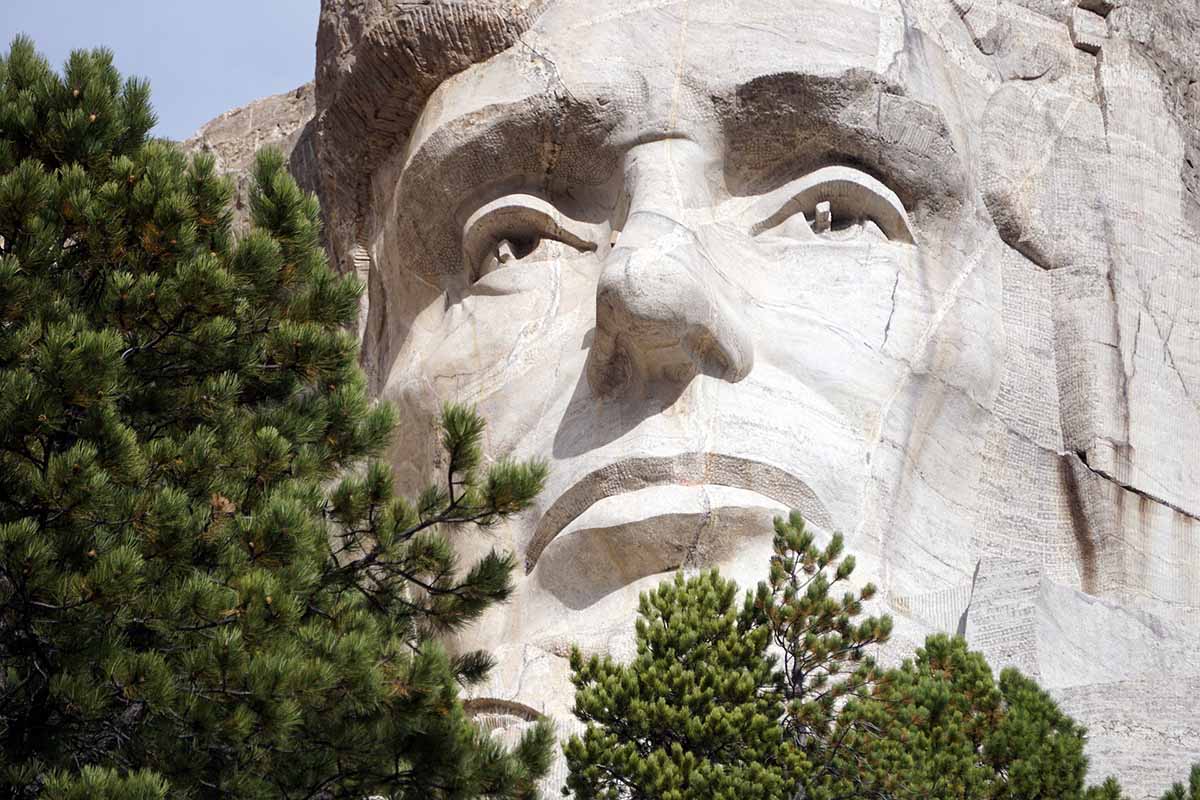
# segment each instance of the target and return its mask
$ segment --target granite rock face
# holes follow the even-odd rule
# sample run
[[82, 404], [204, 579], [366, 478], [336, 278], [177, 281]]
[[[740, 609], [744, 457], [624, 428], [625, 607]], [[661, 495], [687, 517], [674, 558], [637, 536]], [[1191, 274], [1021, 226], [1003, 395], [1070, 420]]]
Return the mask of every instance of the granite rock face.
[[717, 566], [746, 586], [763, 577], [772, 514], [797, 507], [822, 531], [841, 530], [898, 628], [886, 658], [900, 658], [932, 631], [961, 632], [997, 666], [1014, 665], [1042, 681], [1089, 729], [1094, 778], [1115, 773], [1136, 797], [1154, 797], [1200, 756], [1200, 102], [1200, 6], [1165, 0], [742, 0], [324, 0], [318, 44], [314, 115], [292, 153], [293, 169], [321, 196], [334, 263], [368, 281], [359, 329], [374, 390], [407, 415], [394, 467], [410, 489], [430, 479], [432, 428], [443, 400], [474, 402], [489, 420], [490, 452], [551, 459], [552, 481], [535, 510], [478, 544], [512, 548], [526, 564], [514, 599], [457, 642], [495, 651], [500, 665], [472, 708], [505, 737], [544, 713], [571, 729], [568, 646], [628, 655], [638, 593], [674, 570]]
[[[287, 158], [291, 156], [307, 124], [315, 114], [315, 96], [313, 83], [309, 83], [288, 92], [264, 98], [248, 105], [225, 113], [209, 122], [181, 145], [186, 152], [206, 151], [215, 155], [218, 169], [235, 179], [235, 219], [237, 226], [245, 225], [248, 217], [248, 188], [255, 155], [261, 149], [268, 146], [279, 148]], [[302, 177], [301, 182], [311, 189], [316, 189], [314, 181]]]

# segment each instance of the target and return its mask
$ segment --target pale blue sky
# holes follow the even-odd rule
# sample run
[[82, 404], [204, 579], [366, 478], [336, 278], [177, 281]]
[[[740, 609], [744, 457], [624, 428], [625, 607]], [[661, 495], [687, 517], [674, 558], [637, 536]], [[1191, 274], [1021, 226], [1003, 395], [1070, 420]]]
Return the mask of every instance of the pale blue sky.
[[137, 75], [150, 79], [154, 106], [160, 120], [154, 134], [180, 140], [190, 136], [200, 125], [223, 112], [264, 96], [286, 91], [313, 79], [319, 0], [0, 0], [0, 50], [6, 53], [14, 35], [22, 32], [31, 36], [52, 65], [59, 69], [72, 49], [105, 45], [114, 51], [116, 65], [124, 75]]

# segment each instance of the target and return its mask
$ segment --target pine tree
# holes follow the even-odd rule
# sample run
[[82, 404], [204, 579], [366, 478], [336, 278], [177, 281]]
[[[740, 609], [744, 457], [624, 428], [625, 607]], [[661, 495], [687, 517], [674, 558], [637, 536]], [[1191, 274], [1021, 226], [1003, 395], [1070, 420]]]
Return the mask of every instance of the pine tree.
[[846, 765], [845, 740], [850, 717], [838, 724], [840, 710], [850, 699], [866, 696], [879, 673], [871, 649], [887, 641], [893, 624], [889, 616], [863, 616], [864, 603], [872, 599], [877, 589], [870, 583], [836, 597], [837, 590], [848, 585], [856, 565], [854, 557], [845, 554], [842, 534], [834, 534], [824, 548], [819, 548], [801, 516], [794, 511], [787, 520], [776, 519], [768, 581], [759, 584], [755, 593], [746, 595], [744, 628], [769, 630], [771, 645], [780, 658], [780, 668], [774, 673], [772, 686], [785, 700], [787, 713], [780, 719], [787, 738], [803, 750], [812, 768], [798, 776], [800, 797], [824, 798], [830, 785], [855, 785], [856, 770]]
[[1084, 795], [1085, 800], [1129, 800], [1129, 798], [1125, 795], [1116, 779], [1109, 777], [1104, 783], [1098, 786], [1089, 787]]
[[[891, 634], [891, 618], [864, 616], [864, 605], [876, 591], [870, 584], [836, 597], [838, 586], [848, 584], [855, 565], [837, 535], [822, 549], [797, 514], [777, 522], [768, 580], [749, 593], [739, 614], [732, 614], [733, 584], [712, 572], [686, 582], [680, 577], [641, 598], [636, 657], [629, 665], [573, 654], [577, 715], [589, 727], [567, 744], [568, 787], [579, 799], [638, 800], [642, 798], [773, 797], [808, 800], [1127, 800], [1115, 779], [1085, 789], [1088, 762], [1084, 752], [1086, 733], [1032, 680], [1009, 667], [996, 677], [982, 654], [970, 651], [963, 639], [936, 635], [899, 667], [883, 670], [870, 653]], [[1192, 772], [1192, 796], [1179, 785], [1162, 800], [1200, 800], [1200, 765]]]
[[1195, 764], [1191, 770], [1187, 788], [1181, 783], [1177, 783], [1163, 795], [1162, 800], [1200, 800], [1200, 764]]
[[[1182, 783], [1178, 782], [1162, 795], [1161, 800], [1200, 800], [1200, 764], [1194, 764], [1190, 772], [1187, 787]], [[1084, 800], [1130, 800], [1123, 792], [1115, 779], [1109, 777], [1102, 786], [1089, 788]]]
[[359, 798], [375, 792], [398, 798], [529, 798], [548, 765], [552, 734], [542, 725], [507, 752], [471, 724], [459, 700], [459, 685], [483, 678], [491, 664], [485, 653], [448, 656], [436, 638], [471, 621], [511, 592], [512, 555], [494, 552], [472, 564], [458, 564], [453, 539], [525, 508], [544, 483], [545, 465], [498, 461], [485, 469], [481, 420], [470, 410], [448, 406], [442, 420], [446, 483], [410, 503], [394, 495], [390, 470], [377, 462], [397, 421], [389, 406], [371, 404], [350, 332], [361, 286], [333, 275], [321, 249], [317, 203], [297, 189], [277, 152], [259, 155], [252, 198], [253, 231], [238, 240], [231, 234], [230, 187], [205, 155], [189, 161], [168, 143], [147, 139], [154, 119], [145, 82], [121, 80], [107, 51], [75, 52], [58, 76], [22, 37], [0, 61], [0, 630], [0, 795], [15, 798]]
[[[710, 797], [727, 790], [729, 797], [816, 797], [841, 763], [833, 736], [838, 710], [852, 697], [866, 695], [877, 673], [870, 648], [887, 640], [891, 629], [890, 617], [863, 617], [863, 604], [875, 594], [872, 584], [836, 597], [836, 590], [848, 583], [855, 567], [854, 558], [843, 553], [843, 538], [837, 534], [821, 549], [799, 515], [793, 513], [788, 520], [777, 519], [768, 579], [746, 596], [741, 612], [735, 615], [730, 605], [736, 586], [713, 573], [685, 583], [681, 577], [642, 599], [637, 658], [629, 665], [574, 657], [577, 717], [590, 724], [584, 737], [568, 744], [569, 787], [581, 798]], [[758, 739], [721, 738], [707, 720], [727, 718], [736, 713], [771, 722], [767, 727], [749, 726]], [[744, 764], [757, 764], [771, 768], [754, 793], [742, 795]], [[735, 676], [739, 695], [696, 691], [692, 685], [719, 685]], [[669, 692], [665, 707], [654, 705], [659, 691]], [[682, 723], [700, 719], [692, 729]]]
[[1088, 760], [1084, 754], [1085, 732], [1035, 682], [1010, 667], [1002, 671], [998, 682], [982, 654], [970, 651], [962, 638], [935, 635], [908, 661], [880, 678], [869, 698], [853, 698], [838, 720], [844, 726], [846, 759], [842, 772], [858, 771], [853, 788], [842, 783], [840, 796], [901, 800], [927, 798], [934, 800], [1024, 800], [1121, 799], [1115, 782], [1085, 791]]
[[680, 574], [640, 597], [636, 658], [627, 666], [594, 656], [586, 661], [577, 649], [570, 656], [576, 693], [575, 714], [588, 725], [582, 737], [572, 737], [564, 748], [569, 771], [567, 786], [577, 800], [726, 800], [791, 798], [795, 774], [803, 768], [802, 758], [777, 723], [784, 711], [783, 697], [769, 688], [774, 664], [766, 654], [768, 630], [744, 628], [734, 605], [736, 586], [713, 571], [687, 580]]

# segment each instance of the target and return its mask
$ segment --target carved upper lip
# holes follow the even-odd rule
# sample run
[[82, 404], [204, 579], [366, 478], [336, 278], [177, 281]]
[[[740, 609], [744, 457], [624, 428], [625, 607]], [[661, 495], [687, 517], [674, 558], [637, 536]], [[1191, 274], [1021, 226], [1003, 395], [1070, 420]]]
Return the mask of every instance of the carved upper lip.
[[515, 700], [499, 698], [490, 696], [480, 696], [464, 700], [464, 709], [473, 716], [487, 714], [512, 716], [528, 722], [535, 722], [545, 718], [544, 714], [525, 704]]
[[527, 574], [532, 571], [544, 550], [562, 530], [596, 503], [606, 498], [656, 486], [679, 485], [691, 486], [704, 485], [728, 486], [753, 491], [798, 511], [809, 521], [824, 528], [833, 528], [829, 512], [807, 483], [782, 468], [762, 462], [729, 455], [707, 452], [690, 452], [671, 456], [629, 458], [612, 463], [586, 474], [558, 497], [541, 517], [526, 551], [525, 569]]

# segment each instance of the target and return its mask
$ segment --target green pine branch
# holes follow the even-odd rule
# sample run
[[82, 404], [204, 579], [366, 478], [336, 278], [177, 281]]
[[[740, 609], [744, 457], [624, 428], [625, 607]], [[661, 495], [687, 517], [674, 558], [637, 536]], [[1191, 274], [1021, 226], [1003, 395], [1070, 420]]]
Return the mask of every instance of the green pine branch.
[[510, 597], [514, 558], [499, 551], [467, 563], [458, 557], [463, 539], [527, 507], [545, 482], [546, 465], [488, 459], [482, 448], [483, 422], [472, 409], [448, 405], [441, 420], [449, 473], [414, 501], [400, 498], [381, 456], [401, 421], [393, 409], [370, 399], [351, 332], [363, 286], [331, 272], [322, 249], [318, 203], [295, 185], [277, 151], [259, 154], [251, 194], [252, 230], [239, 237], [232, 232], [231, 183], [218, 175], [211, 155], [186, 158], [170, 144], [147, 139], [154, 119], [145, 82], [120, 80], [108, 51], [75, 52], [58, 74], [20, 37], [0, 61], [0, 476], [0, 796], [155, 798], [174, 796], [237, 798], [320, 797], [529, 798], [549, 766], [550, 726], [538, 724], [513, 748], [502, 747], [472, 723], [460, 701], [460, 686], [484, 680], [493, 663], [486, 653], [446, 654], [438, 640]]

